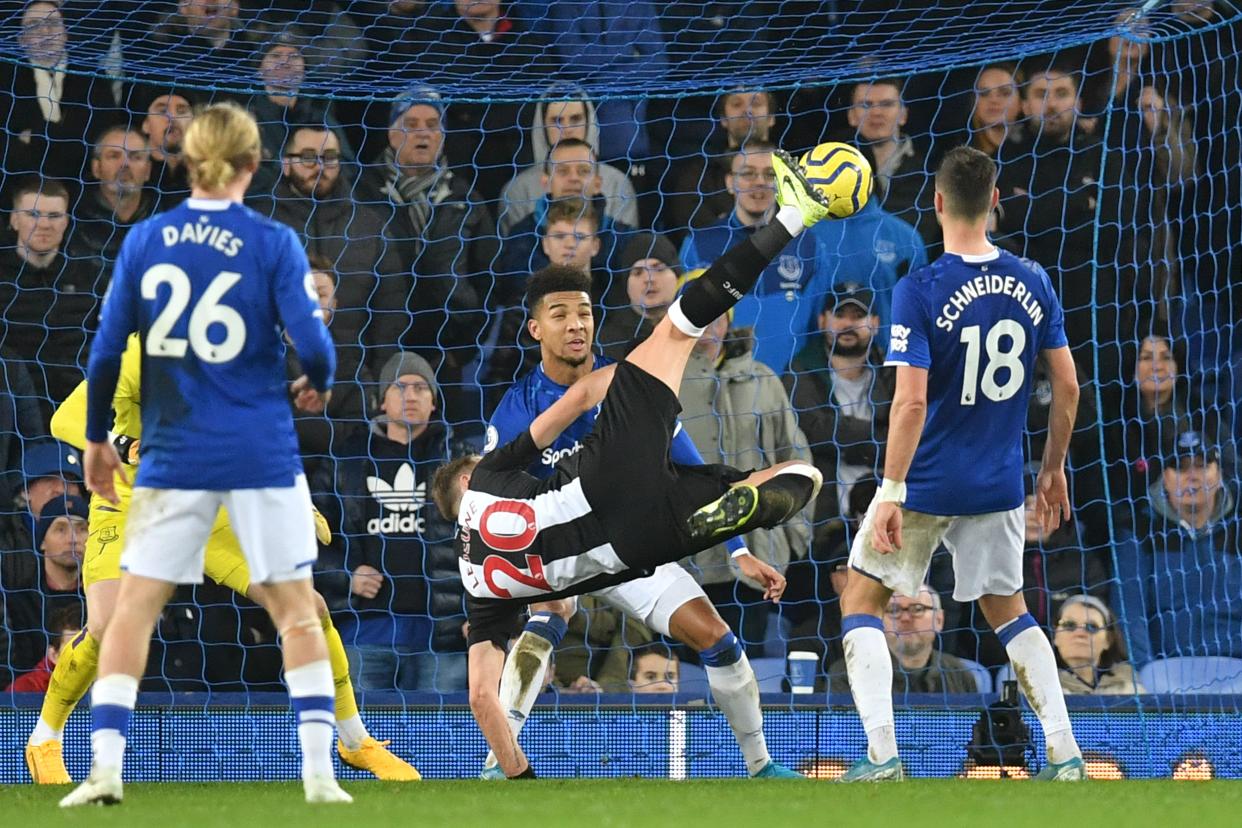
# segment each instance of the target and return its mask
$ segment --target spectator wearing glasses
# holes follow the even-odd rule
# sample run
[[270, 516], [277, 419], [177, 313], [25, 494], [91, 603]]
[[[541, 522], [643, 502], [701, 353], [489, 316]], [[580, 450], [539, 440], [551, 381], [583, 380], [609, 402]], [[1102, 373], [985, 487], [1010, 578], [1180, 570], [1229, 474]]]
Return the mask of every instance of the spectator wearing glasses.
[[632, 226], [607, 213], [607, 201], [602, 195], [602, 168], [590, 143], [579, 138], [565, 138], [551, 149], [543, 165], [542, 185], [544, 194], [536, 203], [534, 212], [512, 226], [505, 236], [501, 271], [507, 275], [521, 277], [501, 286], [500, 295], [502, 303], [511, 304], [517, 298], [527, 275], [543, 268], [552, 260], [545, 243], [553, 205], [568, 200], [584, 200], [593, 216], [600, 247], [592, 256], [592, 268], [599, 271], [600, 280], [595, 285], [595, 299], [609, 293], [610, 305], [625, 304], [624, 284], [618, 279], [615, 291], [610, 292], [607, 269], [612, 260], [614, 250], [633, 230]]
[[1138, 682], [1129, 661], [1123, 635], [1107, 605], [1099, 599], [1088, 595], [1074, 595], [1061, 604], [1053, 641], [1058, 661], [1062, 689], [1066, 695], [1121, 695], [1147, 692]]
[[702, 145], [702, 154], [676, 160], [672, 186], [662, 213], [664, 224], [679, 240], [690, 228], [704, 227], [716, 223], [733, 208], [734, 196], [726, 180], [731, 171], [731, 161], [740, 146], [749, 142], [771, 142], [776, 108], [773, 93], [761, 90], [734, 90], [718, 98], [713, 114], [716, 118], [715, 130]]
[[[826, 272], [826, 260], [817, 252], [818, 236], [808, 231], [795, 238], [762, 273], [753, 291], [742, 299], [734, 309], [734, 324], [753, 328], [754, 358], [776, 371], [782, 373], [802, 344], [823, 304], [823, 294], [831, 283], [831, 273]], [[727, 249], [771, 221], [775, 213], [775, 173], [772, 163], [773, 144], [753, 141], [742, 145], [730, 158], [730, 171], [725, 180], [734, 202], [733, 210], [725, 217], [707, 227], [691, 229], [681, 247], [681, 263], [688, 271], [708, 267]]]
[[389, 212], [353, 201], [343, 176], [341, 144], [336, 133], [319, 124], [293, 126], [283, 153], [282, 176], [271, 197], [259, 196], [247, 200], [254, 209], [291, 227], [300, 236], [309, 255], [318, 254], [334, 266], [338, 279], [332, 334], [335, 342], [366, 345], [366, 361], [373, 369], [398, 347], [409, 325], [407, 302], [412, 293], [410, 270], [387, 231], [391, 224]]
[[[618, 306], [627, 300], [614, 297], [610, 291], [611, 275], [609, 267], [621, 233], [628, 233], [628, 229], [608, 220], [606, 215], [602, 220], [592, 201], [572, 196], [550, 202], [541, 218], [536, 247], [531, 249], [532, 234], [506, 242], [502, 252], [502, 271], [508, 275], [507, 284], [502, 289], [503, 296], [520, 286], [526, 276], [551, 264], [567, 266], [591, 275], [593, 280], [592, 299], [603, 300], [610, 306]], [[624, 280], [616, 279], [618, 290], [623, 291]]]
[[334, 116], [331, 101], [310, 99], [299, 94], [305, 81], [307, 64], [301, 43], [288, 34], [275, 37], [263, 46], [259, 52], [256, 73], [264, 92], [250, 99], [249, 108], [259, 125], [261, 146], [261, 165], [250, 188], [253, 193], [269, 193], [280, 175], [279, 156], [287, 141], [290, 125], [319, 123], [333, 131], [341, 141], [343, 158], [354, 161], [354, 153], [340, 125]]
[[[896, 594], [892, 596], [883, 620], [889, 650], [894, 663], [893, 678], [893, 693], [922, 693], [955, 694], [980, 692], [975, 675], [961, 658], [936, 650], [936, 642], [945, 622], [939, 595], [928, 584], [923, 584], [915, 598]], [[843, 658], [829, 668], [830, 691], [834, 693], [850, 693], [845, 662]]]

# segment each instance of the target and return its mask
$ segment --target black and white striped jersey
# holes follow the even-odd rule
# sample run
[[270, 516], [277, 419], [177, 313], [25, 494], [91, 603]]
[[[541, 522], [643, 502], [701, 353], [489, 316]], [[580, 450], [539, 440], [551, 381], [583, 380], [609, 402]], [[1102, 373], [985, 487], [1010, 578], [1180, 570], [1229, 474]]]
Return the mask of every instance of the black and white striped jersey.
[[601, 522], [585, 496], [580, 477], [558, 474], [549, 479], [537, 479], [524, 471], [539, 453], [528, 431], [510, 443], [486, 455], [473, 471], [469, 490], [463, 494], [458, 517], [459, 566], [465, 589], [474, 598], [537, 600], [598, 576], [620, 573], [628, 568], [608, 541]]

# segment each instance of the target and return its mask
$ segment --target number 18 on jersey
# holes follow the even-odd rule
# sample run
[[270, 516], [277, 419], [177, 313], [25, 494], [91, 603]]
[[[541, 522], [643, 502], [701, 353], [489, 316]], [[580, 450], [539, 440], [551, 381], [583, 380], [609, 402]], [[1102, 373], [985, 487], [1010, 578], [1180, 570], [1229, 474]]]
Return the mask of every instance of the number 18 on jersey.
[[962, 515], [1004, 511], [1023, 504], [1022, 441], [1035, 366], [1041, 351], [1066, 346], [1062, 309], [1047, 275], [1038, 264], [999, 250], [984, 256], [947, 255], [901, 280], [894, 291], [890, 345], [886, 364], [922, 368], [928, 370], [927, 415], [922, 437], [908, 476], [906, 508], [929, 514]]

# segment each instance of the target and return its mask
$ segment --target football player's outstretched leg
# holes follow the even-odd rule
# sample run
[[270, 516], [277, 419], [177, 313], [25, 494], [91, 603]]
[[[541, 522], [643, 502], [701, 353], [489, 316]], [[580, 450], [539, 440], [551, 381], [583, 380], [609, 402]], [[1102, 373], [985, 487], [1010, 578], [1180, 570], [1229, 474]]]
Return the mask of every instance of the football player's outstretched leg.
[[[780, 208], [775, 220], [729, 250], [671, 306], [667, 319], [622, 363], [597, 370], [581, 379], [516, 438], [482, 458], [461, 458], [441, 468], [432, 484], [439, 508], [458, 519], [461, 573], [468, 593], [470, 701], [476, 718], [504, 774], [511, 779], [534, 775], [512, 732], [497, 693], [508, 638], [517, 632], [522, 609], [528, 603], [589, 592], [642, 577], [647, 572], [750, 530], [773, 527], [795, 516], [814, 495], [822, 479], [809, 463], [789, 463], [749, 474], [727, 466], [684, 466], [669, 461], [669, 449], [680, 408], [676, 394], [692, 347], [708, 324], [726, 312], [754, 285], [763, 269], [803, 229], [828, 216], [827, 204], [783, 154], [776, 156]], [[524, 471], [565, 428], [603, 401], [599, 416], [580, 450], [577, 476], [538, 480]]]

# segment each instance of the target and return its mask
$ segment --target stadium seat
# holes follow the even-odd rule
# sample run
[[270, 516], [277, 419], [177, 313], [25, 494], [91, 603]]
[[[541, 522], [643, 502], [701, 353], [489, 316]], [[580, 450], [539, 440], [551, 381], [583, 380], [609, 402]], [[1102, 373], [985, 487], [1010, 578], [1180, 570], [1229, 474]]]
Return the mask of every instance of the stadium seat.
[[1013, 671], [1012, 664], [1007, 662], [999, 668], [995, 678], [993, 687], [999, 693], [1003, 687], [1004, 682], [1015, 680], [1015, 676]]
[[991, 674], [987, 668], [977, 662], [967, 659], [962, 659], [965, 665], [975, 676], [979, 693], [987, 694], [993, 692], [993, 684]]
[[706, 673], [702, 666], [681, 662], [680, 667], [679, 693], [706, 697], [708, 693], [708, 683]]
[[1139, 681], [1150, 693], [1206, 693], [1219, 694], [1242, 693], [1242, 659], [1221, 657], [1176, 657], [1151, 662], [1138, 670]]
[[785, 659], [780, 657], [751, 658], [750, 662], [758, 680], [759, 689], [761, 693], [777, 693], [782, 692], [782, 683], [786, 675]]
[[[782, 693], [782, 683], [785, 677], [784, 658], [770, 658], [764, 657], [749, 660], [757, 676], [760, 693]], [[679, 693], [707, 696], [709, 692], [709, 685], [704, 667], [683, 662], [680, 667]]]

